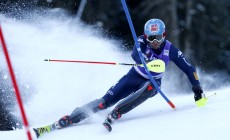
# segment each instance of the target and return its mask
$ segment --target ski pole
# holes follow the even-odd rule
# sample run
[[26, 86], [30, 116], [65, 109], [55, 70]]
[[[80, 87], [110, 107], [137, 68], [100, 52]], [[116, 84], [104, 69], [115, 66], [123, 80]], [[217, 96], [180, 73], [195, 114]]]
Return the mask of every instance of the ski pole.
[[140, 66], [140, 64], [134, 64], [124, 63], [110, 62], [105, 62], [93, 61], [89, 61], [75, 60], [60, 60], [50, 59], [46, 59], [43, 61], [54, 62], [66, 62], [79, 63], [83, 63], [98, 64], [102, 64], [115, 65], [119, 65], [134, 66]]
[[209, 98], [213, 96], [217, 95], [217, 93], [214, 93], [210, 95], [205, 98]]
[[[101, 64], [114, 65], [118, 65], [133, 66], [139, 66], [143, 67], [143, 64], [136, 64], [124, 63], [110, 62], [106, 62], [90, 61], [74, 60], [60, 60], [50, 59], [46, 59], [43, 61], [54, 62], [64, 62], [79, 63], [97, 64]], [[161, 60], [154, 60], [150, 62], [146, 65], [148, 65], [148, 69], [153, 72], [160, 73], [164, 72], [165, 70], [165, 63]]]

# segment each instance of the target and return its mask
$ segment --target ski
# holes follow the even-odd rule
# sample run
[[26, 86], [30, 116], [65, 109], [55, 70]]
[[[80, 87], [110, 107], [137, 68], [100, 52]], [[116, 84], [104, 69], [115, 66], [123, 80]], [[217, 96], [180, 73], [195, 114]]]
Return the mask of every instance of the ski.
[[38, 138], [44, 134], [47, 133], [49, 133], [54, 130], [57, 129], [55, 122], [54, 124], [49, 125], [41, 127], [35, 128], [33, 128], [33, 130], [35, 133], [37, 138]]
[[110, 133], [112, 131], [111, 122], [111, 120], [110, 119], [106, 119], [103, 123], [103, 125]]

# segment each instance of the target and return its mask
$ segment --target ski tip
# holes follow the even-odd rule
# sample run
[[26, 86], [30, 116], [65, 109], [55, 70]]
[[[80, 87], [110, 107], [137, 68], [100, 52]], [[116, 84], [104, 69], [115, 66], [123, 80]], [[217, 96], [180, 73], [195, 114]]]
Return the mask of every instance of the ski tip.
[[35, 133], [37, 138], [40, 136], [37, 130], [38, 129], [33, 128], [33, 130]]
[[103, 123], [103, 125], [108, 131], [109, 132], [113, 131], [112, 130], [112, 128], [110, 124], [108, 123]]

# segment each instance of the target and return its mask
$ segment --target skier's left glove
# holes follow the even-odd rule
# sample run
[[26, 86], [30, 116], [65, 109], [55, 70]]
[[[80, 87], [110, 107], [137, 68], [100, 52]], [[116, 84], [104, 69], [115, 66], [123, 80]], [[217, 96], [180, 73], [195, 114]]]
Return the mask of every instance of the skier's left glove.
[[205, 106], [207, 102], [207, 98], [206, 98], [204, 93], [203, 95], [203, 91], [201, 87], [199, 86], [193, 86], [192, 91], [193, 89], [194, 94], [194, 98], [197, 106], [200, 107]]

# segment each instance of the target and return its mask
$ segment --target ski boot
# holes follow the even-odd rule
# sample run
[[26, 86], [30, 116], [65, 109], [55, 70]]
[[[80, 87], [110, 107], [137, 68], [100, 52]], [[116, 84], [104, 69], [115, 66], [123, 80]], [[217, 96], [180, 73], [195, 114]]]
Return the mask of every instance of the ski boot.
[[119, 113], [117, 109], [115, 109], [110, 113], [109, 113], [107, 117], [103, 123], [103, 125], [110, 133], [112, 131], [112, 127], [111, 126], [112, 122], [114, 122], [114, 121], [119, 119], [121, 117], [121, 113]]
[[33, 128], [34, 131], [37, 137], [38, 138], [44, 134], [44, 133], [48, 133], [56, 129], [60, 129], [69, 125], [72, 124], [72, 120], [71, 120], [70, 116], [67, 115], [67, 116], [62, 117], [60, 120], [50, 125], [42, 127], [37, 128]]

